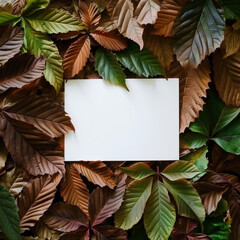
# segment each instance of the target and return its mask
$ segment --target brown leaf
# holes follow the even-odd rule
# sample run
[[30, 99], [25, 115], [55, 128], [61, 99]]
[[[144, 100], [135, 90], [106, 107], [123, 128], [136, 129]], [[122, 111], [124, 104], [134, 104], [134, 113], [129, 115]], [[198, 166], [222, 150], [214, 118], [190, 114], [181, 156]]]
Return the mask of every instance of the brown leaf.
[[158, 0], [140, 0], [139, 4], [138, 4], [136, 9], [134, 13], [138, 22], [141, 24], [153, 24], [155, 23], [158, 16], [158, 12], [160, 11], [160, 1]]
[[101, 17], [100, 13], [98, 9], [98, 7], [95, 3], [89, 2], [85, 2], [80, 0], [79, 3], [79, 11], [81, 18], [82, 22], [89, 30], [96, 27], [99, 23]]
[[154, 26], [154, 30], [156, 31], [152, 32], [157, 35], [162, 35], [166, 37], [171, 37], [172, 35], [172, 30], [174, 22], [179, 12], [183, 6], [185, 4], [190, 0], [163, 0], [161, 3], [161, 10], [158, 14], [158, 17]]
[[52, 34], [52, 37], [60, 40], [65, 40], [72, 39], [78, 36], [81, 32], [82, 31], [68, 31], [70, 32], [64, 33]]
[[13, 0], [12, 2], [12, 6], [13, 12], [11, 13], [17, 15], [21, 13], [22, 8], [24, 8], [26, 4], [26, 0]]
[[183, 67], [176, 61], [173, 62], [170, 67], [170, 71], [166, 74], [170, 78], [179, 78], [180, 84], [180, 132], [184, 132], [184, 131], [189, 125], [194, 120], [199, 117], [199, 111], [203, 110], [204, 101], [201, 97], [206, 97], [206, 91], [209, 87], [208, 85], [211, 80], [209, 75], [210, 73], [210, 68], [209, 63], [207, 58], [199, 65], [197, 69], [190, 68], [185, 71]]
[[212, 240], [212, 238], [208, 237], [208, 236], [202, 233], [193, 233], [187, 236], [187, 238], [189, 240]]
[[[85, 227], [80, 227], [79, 229], [73, 232], [68, 234], [63, 234], [65, 235], [61, 236], [60, 240], [71, 240], [69, 239], [74, 240], [89, 240], [90, 238], [89, 229]], [[92, 237], [91, 240], [93, 240]]]
[[127, 240], [127, 235], [126, 231], [122, 230], [121, 228], [117, 228], [110, 226], [104, 225], [106, 226], [95, 226], [93, 229], [94, 232], [97, 240]]
[[99, 161], [80, 161], [72, 165], [78, 170], [79, 174], [81, 174], [87, 178], [87, 179], [93, 183], [98, 185], [101, 187], [107, 186], [112, 189], [113, 188], [115, 187], [115, 182], [113, 178], [113, 173], [103, 162]]
[[0, 127], [3, 134], [3, 139], [6, 147], [11, 154], [16, 164], [32, 175], [34, 176], [48, 174], [52, 175], [57, 172], [61, 173], [63, 175], [65, 171], [64, 164], [63, 154], [63, 150], [59, 148], [57, 143], [49, 138], [47, 135], [45, 135], [33, 126], [29, 124], [20, 121], [14, 120], [9, 117], [6, 114], [2, 113], [0, 115]]
[[142, 37], [144, 28], [137, 22], [133, 15], [134, 10], [132, 2], [129, 0], [110, 0], [107, 6], [107, 10], [111, 19], [117, 27], [119, 31], [123, 36], [128, 38], [139, 44], [141, 50], [143, 47], [143, 41]]
[[57, 231], [66, 232], [72, 232], [77, 230], [80, 226], [84, 226], [87, 227], [88, 225], [88, 220], [85, 214], [76, 206], [75, 206], [60, 202], [58, 202], [50, 207], [48, 211], [45, 214], [43, 219], [45, 223], [46, 223], [48, 227]]
[[77, 40], [72, 44], [70, 46], [64, 56], [63, 62], [64, 74], [66, 78], [70, 78], [79, 73], [79, 71], [83, 69], [84, 65], [85, 66], [90, 53], [90, 40], [88, 36], [83, 36]]
[[0, 65], [2, 65], [4, 64], [11, 58], [20, 51], [21, 46], [22, 48], [23, 40], [23, 32], [20, 27], [19, 29], [18, 27], [13, 28], [9, 26], [1, 26], [0, 31], [3, 32], [4, 32], [4, 36], [0, 41]]
[[28, 184], [30, 177], [24, 171], [19, 168], [15, 167], [17, 168], [14, 168], [10, 171], [6, 172], [3, 176], [0, 177], [0, 184], [5, 186], [9, 191], [11, 195], [15, 198], [19, 195], [24, 187]]
[[234, 54], [228, 57], [224, 58], [222, 53], [221, 50], [217, 50], [214, 54], [213, 65], [214, 63], [214, 80], [216, 87], [217, 90], [221, 99], [228, 105], [233, 105], [239, 108], [240, 104], [240, 83], [239, 79], [240, 75], [240, 50]]
[[119, 209], [123, 200], [123, 198], [125, 191], [126, 186], [125, 183], [126, 177], [124, 177], [119, 183], [115, 189], [114, 190], [110, 190], [110, 189], [106, 187], [102, 188], [98, 187], [98, 188], [94, 190], [90, 197], [89, 204], [89, 212], [91, 221], [91, 225], [94, 226], [100, 224], [114, 213]]
[[224, 53], [224, 58], [232, 55], [236, 53], [240, 48], [240, 29], [236, 30], [231, 26], [227, 26], [224, 33], [224, 40], [221, 47], [224, 48], [225, 54]]
[[171, 63], [173, 60], [173, 50], [170, 43], [171, 43], [171, 39], [157, 36], [152, 36], [154, 35], [149, 36], [148, 32], [147, 34], [144, 34], [144, 46], [150, 50], [158, 59], [158, 60], [165, 70], [168, 71]]
[[4, 66], [0, 68], [0, 93], [2, 93], [8, 89], [12, 87], [19, 88], [42, 76], [43, 75], [43, 71], [45, 67], [45, 61], [42, 57], [40, 58], [36, 58], [33, 56], [28, 54], [24, 54], [9, 60]]
[[76, 168], [72, 165], [67, 169], [64, 183], [61, 186], [61, 195], [66, 203], [78, 206], [88, 217], [88, 208], [89, 192], [85, 184], [81, 178], [79, 173]]
[[34, 226], [35, 224], [49, 207], [51, 204], [54, 198], [56, 191], [56, 186], [52, 181], [51, 177], [49, 175], [45, 175], [30, 181], [27, 185], [23, 190], [18, 200], [18, 207], [19, 211], [20, 223], [21, 228], [28, 229]]
[[9, 97], [3, 106], [2, 109], [3, 112], [12, 119], [31, 124], [39, 130], [45, 134], [53, 138], [56, 137], [60, 137], [65, 134], [71, 130], [75, 130], [71, 122], [70, 117], [66, 116], [62, 105], [47, 98], [40, 96], [34, 95], [32, 96], [27, 96], [20, 98], [13, 98]]
[[110, 50], [117, 51], [125, 49], [127, 47], [126, 40], [119, 34], [117, 30], [112, 30], [114, 31], [107, 32], [96, 30], [92, 32], [91, 35], [97, 42], [105, 48], [109, 49]]
[[1, 176], [1, 172], [4, 171], [5, 164], [7, 159], [8, 153], [8, 152], [4, 144], [2, 137], [0, 137], [0, 174]]

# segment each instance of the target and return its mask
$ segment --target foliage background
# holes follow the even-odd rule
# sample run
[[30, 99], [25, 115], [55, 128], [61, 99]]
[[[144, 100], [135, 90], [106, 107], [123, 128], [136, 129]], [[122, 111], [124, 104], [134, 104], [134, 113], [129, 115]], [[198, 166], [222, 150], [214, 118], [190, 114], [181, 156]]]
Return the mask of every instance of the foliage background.
[[[226, 239], [239, 240], [240, 232], [240, 158], [240, 120], [239, 116], [240, 96], [239, 90], [240, 64], [240, 4], [238, 0], [98, 0], [87, 1], [67, 0], [13, 0], [8, 2], [2, 1], [0, 9], [0, 219], [1, 239], [110, 239], [115, 240], [132, 239], [215, 240]], [[78, 162], [65, 165], [63, 155], [63, 135], [75, 128], [63, 108], [64, 90], [62, 84], [65, 78], [102, 78], [111, 83], [127, 89], [125, 77], [146, 77], [159, 76], [180, 78], [180, 122], [181, 162], [150, 162], [146, 163], [120, 162]]]

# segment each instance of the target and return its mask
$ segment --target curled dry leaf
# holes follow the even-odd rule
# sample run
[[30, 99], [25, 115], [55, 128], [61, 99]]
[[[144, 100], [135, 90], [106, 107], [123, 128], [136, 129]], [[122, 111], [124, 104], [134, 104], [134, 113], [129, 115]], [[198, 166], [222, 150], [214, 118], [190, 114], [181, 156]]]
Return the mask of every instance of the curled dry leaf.
[[127, 47], [126, 40], [119, 34], [117, 30], [109, 31], [111, 32], [105, 32], [100, 30], [96, 30], [92, 32], [91, 31], [91, 36], [102, 46], [110, 50], [117, 51], [125, 49]]
[[27, 185], [23, 190], [18, 200], [19, 215], [20, 219], [20, 224], [21, 228], [25, 229], [29, 229], [29, 228], [34, 226], [35, 224], [49, 207], [51, 204], [54, 198], [56, 191], [56, 186], [52, 181], [51, 177], [49, 175], [45, 175], [30, 181]]
[[117, 27], [119, 31], [123, 36], [128, 38], [138, 43], [141, 49], [143, 48], [143, 41], [142, 37], [143, 33], [143, 28], [137, 21], [134, 17], [134, 8], [132, 2], [129, 0], [119, 0], [121, 1], [114, 0], [110, 0], [107, 6], [107, 10], [111, 19]]
[[13, 28], [9, 26], [1, 26], [0, 29], [1, 32], [4, 32], [4, 36], [8, 36], [0, 39], [0, 65], [2, 65], [4, 64], [11, 58], [20, 51], [21, 46], [22, 48], [23, 40], [23, 33], [22, 29], [17, 27]]
[[16, 88], [20, 88], [26, 84], [27, 84], [43, 75], [43, 71], [45, 67], [45, 62], [44, 58], [40, 57], [41, 58], [36, 58], [32, 55], [26, 54], [24, 54], [9, 60], [4, 66], [0, 68], [0, 93], [2, 93], [8, 89], [12, 87]]
[[66, 53], [64, 57], [63, 64], [64, 72], [65, 70], [64, 75], [67, 77], [65, 78], [70, 78], [79, 73], [80, 70], [82, 70], [86, 63], [90, 53], [90, 38], [87, 36], [83, 36], [77, 40], [72, 44], [71, 44]]
[[77, 170], [78, 172], [87, 178], [87, 179], [95, 184], [99, 185], [101, 187], [107, 186], [112, 189], [113, 188], [115, 187], [115, 182], [113, 178], [113, 173], [103, 162], [99, 161], [89, 162], [82, 161], [78, 162], [73, 164], [73, 165]]
[[192, 122], [199, 116], [199, 111], [203, 109], [204, 101], [201, 97], [206, 97], [206, 91], [209, 87], [208, 85], [211, 80], [209, 75], [210, 73], [210, 67], [207, 59], [202, 62], [202, 64], [196, 69], [189, 68], [187, 72], [184, 69], [179, 63], [180, 62], [175, 61], [171, 64], [169, 72], [167, 74], [168, 77], [179, 78], [180, 82], [180, 132], [184, 132], [184, 131], [189, 125]]
[[64, 183], [61, 186], [61, 195], [66, 203], [78, 206], [88, 217], [88, 208], [89, 192], [85, 184], [81, 178], [79, 173], [76, 168], [72, 165], [68, 168], [67, 169]]
[[158, 16], [158, 12], [160, 11], [160, 1], [158, 0], [140, 0], [134, 13], [134, 14], [136, 17], [137, 21], [141, 24], [153, 24], [155, 23]]
[[187, 3], [190, 0], [163, 0], [160, 6], [161, 10], [158, 14], [158, 17], [155, 24], [154, 25], [154, 29], [153, 33], [157, 35], [168, 37], [171, 37], [172, 35], [172, 30], [174, 22], [174, 21], [176, 18], [183, 5]]

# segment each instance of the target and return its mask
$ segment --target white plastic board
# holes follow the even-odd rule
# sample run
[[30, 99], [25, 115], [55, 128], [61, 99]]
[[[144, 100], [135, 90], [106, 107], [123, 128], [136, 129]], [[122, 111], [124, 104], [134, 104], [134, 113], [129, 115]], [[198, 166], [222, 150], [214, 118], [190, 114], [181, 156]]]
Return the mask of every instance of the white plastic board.
[[112, 161], [123, 160], [147, 160], [179, 160], [179, 79], [127, 79], [126, 83], [129, 89], [129, 92], [122, 88], [108, 83], [101, 79], [87, 79], [75, 80], [68, 80], [65, 84], [65, 110], [69, 115], [75, 128], [75, 132], [68, 133], [65, 137], [65, 161], [92, 160]]

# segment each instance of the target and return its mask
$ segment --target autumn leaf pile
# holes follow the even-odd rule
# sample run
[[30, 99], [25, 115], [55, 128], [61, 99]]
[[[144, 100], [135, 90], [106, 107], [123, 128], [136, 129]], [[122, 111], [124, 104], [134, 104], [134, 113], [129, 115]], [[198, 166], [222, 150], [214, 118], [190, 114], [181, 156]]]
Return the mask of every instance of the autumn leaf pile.
[[[104, 239], [117, 240], [201, 240], [239, 240], [240, 232], [240, 75], [240, 2], [236, 0], [54, 0], [13, 0], [0, 2], [0, 230], [0, 239], [73, 240]], [[180, 134], [181, 160], [176, 162], [87, 162], [80, 161], [68, 164], [64, 164], [64, 135], [75, 129], [63, 107], [64, 91], [63, 80], [71, 78], [102, 78], [110, 83], [126, 89], [125, 77], [157, 77], [180, 78]]]

